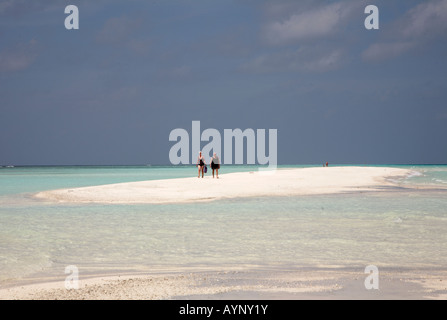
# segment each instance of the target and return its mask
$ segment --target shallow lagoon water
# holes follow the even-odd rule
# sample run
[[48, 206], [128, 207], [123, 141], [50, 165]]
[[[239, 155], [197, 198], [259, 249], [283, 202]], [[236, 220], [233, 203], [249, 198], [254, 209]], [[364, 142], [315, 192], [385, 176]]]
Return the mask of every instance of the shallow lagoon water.
[[[382, 267], [445, 268], [447, 264], [447, 196], [447, 192], [441, 189], [447, 179], [447, 166], [415, 166], [413, 175], [398, 182], [402, 187], [381, 192], [295, 197], [250, 198], [186, 204], [142, 205], [54, 204], [37, 201], [29, 197], [32, 193], [44, 190], [111, 183], [194, 176], [196, 168], [184, 167], [52, 167], [0, 168], [0, 280], [4, 282], [35, 276], [64, 276], [65, 266], [76, 265], [82, 273], [112, 273], [119, 270], [148, 271], [180, 268], [199, 269], [204, 268], [215, 269], [245, 267], [287, 268], [292, 267], [361, 266], [372, 264]], [[258, 170], [256, 167], [234, 166], [225, 172]], [[433, 190], [405, 189], [415, 184], [432, 186]]]

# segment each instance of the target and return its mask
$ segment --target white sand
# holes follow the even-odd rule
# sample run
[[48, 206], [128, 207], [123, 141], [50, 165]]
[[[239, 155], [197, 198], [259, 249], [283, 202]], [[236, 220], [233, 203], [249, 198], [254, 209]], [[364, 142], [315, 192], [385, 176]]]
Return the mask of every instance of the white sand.
[[[403, 177], [409, 174], [410, 170], [397, 168], [375, 167], [315, 167], [316, 168], [280, 169], [270, 172], [261, 171], [223, 174], [219, 175], [219, 179], [213, 179], [209, 172], [203, 179], [195, 177], [176, 179], [123, 183], [89, 187], [56, 190], [41, 192], [35, 195], [36, 198], [49, 201], [83, 203], [109, 203], [113, 204], [162, 203], [179, 203], [199, 201], [207, 201], [228, 198], [245, 197], [290, 196], [339, 193], [344, 192], [375, 191], [383, 190], [396, 185], [386, 178], [395, 177]], [[197, 171], [192, 170], [192, 175]]]

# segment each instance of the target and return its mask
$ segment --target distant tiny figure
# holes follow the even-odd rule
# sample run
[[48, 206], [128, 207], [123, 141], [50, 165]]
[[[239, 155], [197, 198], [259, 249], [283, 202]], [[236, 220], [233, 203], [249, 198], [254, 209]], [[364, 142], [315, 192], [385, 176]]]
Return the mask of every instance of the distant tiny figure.
[[326, 167], [328, 167], [328, 162], [326, 162]]
[[214, 171], [216, 171], [216, 175], [217, 179], [219, 178], [218, 175], [218, 171], [220, 168], [220, 162], [219, 158], [216, 153], [214, 153], [212, 159], [211, 157], [210, 166], [212, 170], [213, 176], [214, 179]]
[[204, 175], [205, 160], [206, 159], [202, 156], [202, 152], [200, 150], [196, 166], [198, 166], [198, 178], [200, 178], [200, 173], [202, 173], [202, 179]]

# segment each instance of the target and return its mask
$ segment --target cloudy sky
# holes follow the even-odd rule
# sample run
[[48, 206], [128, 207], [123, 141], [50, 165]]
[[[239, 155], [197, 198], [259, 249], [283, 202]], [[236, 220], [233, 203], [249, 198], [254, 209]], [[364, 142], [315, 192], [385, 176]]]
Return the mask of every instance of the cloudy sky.
[[[177, 127], [191, 131], [191, 121], [200, 120], [201, 128], [232, 129], [278, 129], [278, 164], [319, 164], [324, 162], [354, 164], [447, 163], [447, 0], [340, 1], [184, 0], [100, 0], [96, 1], [78, 0], [0, 0], [0, 165], [112, 165], [169, 164], [169, 133]], [[369, 4], [374, 4], [380, 9], [380, 30], [366, 30], [364, 9]], [[70, 4], [77, 5], [80, 13], [79, 30], [66, 30], [64, 8]]]

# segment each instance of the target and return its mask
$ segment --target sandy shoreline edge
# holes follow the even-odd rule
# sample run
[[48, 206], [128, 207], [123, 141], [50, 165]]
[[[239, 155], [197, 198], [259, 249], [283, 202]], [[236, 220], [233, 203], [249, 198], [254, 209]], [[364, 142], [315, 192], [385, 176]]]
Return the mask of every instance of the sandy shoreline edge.
[[[64, 286], [64, 279], [0, 288], [0, 300], [54, 300], [58, 299], [79, 300], [96, 300], [119, 299], [123, 300], [198, 299], [347, 299], [447, 299], [447, 270], [442, 269], [426, 270], [415, 270], [381, 269], [380, 280], [380, 290], [366, 290], [364, 285], [365, 275], [362, 268], [351, 268], [315, 268], [311, 269], [299, 268], [287, 270], [251, 270], [243, 267], [239, 270], [229, 269], [191, 272], [182, 270], [152, 274], [126, 274], [95, 277], [80, 279], [80, 288], [76, 290], [67, 290]], [[209, 174], [204, 179], [195, 177], [189, 178], [123, 183], [80, 188], [52, 190], [37, 193], [33, 196], [43, 201], [63, 203], [149, 204], [178, 203], [188, 203], [240, 197], [288, 196], [304, 196], [308, 195], [384, 191], [400, 186], [398, 181], [410, 175], [415, 170], [386, 167], [322, 167], [317, 168], [281, 169], [271, 172], [250, 172], [221, 174], [219, 180], [211, 178]]]
[[397, 299], [401, 300], [438, 299], [446, 300], [447, 296], [447, 270], [407, 270], [391, 269], [381, 270], [378, 290], [366, 290], [364, 283], [367, 276], [361, 268], [350, 268], [334, 268], [300, 269], [273, 271], [240, 270], [196, 272], [177, 272], [162, 274], [127, 274], [79, 279], [79, 289], [66, 289], [64, 280], [18, 286], [0, 289], [0, 300], [225, 300], [294, 300], [307, 299], [368, 300]]
[[387, 179], [391, 177], [403, 178], [411, 174], [411, 170], [398, 168], [380, 167], [315, 167], [313, 168], [281, 169], [270, 171], [259, 171], [221, 174], [218, 179], [213, 179], [209, 173], [204, 179], [196, 177], [123, 183], [77, 188], [44, 191], [33, 195], [35, 199], [53, 202], [85, 203], [126, 204], [149, 204], [182, 203], [216, 200], [230, 198], [281, 196], [300, 196], [320, 194], [330, 194], [346, 192], [373, 191], [383, 190], [397, 185]]

